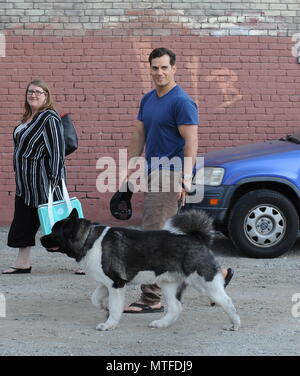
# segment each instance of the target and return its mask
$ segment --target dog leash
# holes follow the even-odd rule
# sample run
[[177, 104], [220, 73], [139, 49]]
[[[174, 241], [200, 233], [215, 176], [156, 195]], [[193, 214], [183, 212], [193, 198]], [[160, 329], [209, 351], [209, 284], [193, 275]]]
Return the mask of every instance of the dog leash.
[[178, 202], [178, 207], [177, 214], [179, 214], [183, 206], [183, 205], [181, 198]]

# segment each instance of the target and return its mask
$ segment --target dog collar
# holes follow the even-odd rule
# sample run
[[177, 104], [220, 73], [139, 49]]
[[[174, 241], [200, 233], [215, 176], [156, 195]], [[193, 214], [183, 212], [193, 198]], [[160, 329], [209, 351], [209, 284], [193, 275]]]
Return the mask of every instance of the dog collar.
[[[91, 246], [89, 244], [92, 228], [99, 227], [104, 227], [103, 225], [99, 224], [93, 224], [95, 225], [91, 225], [90, 231], [88, 233], [85, 240], [83, 245], [83, 249], [87, 249]], [[105, 226], [105, 227], [100, 236], [101, 239], [103, 239], [103, 238], [110, 228], [109, 226]]]

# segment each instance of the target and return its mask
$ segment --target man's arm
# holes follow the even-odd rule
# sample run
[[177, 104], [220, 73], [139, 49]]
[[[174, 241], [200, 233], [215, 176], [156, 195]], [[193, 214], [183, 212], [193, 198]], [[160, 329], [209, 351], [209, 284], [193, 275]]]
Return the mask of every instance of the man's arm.
[[[198, 145], [198, 125], [182, 125], [178, 127], [180, 134], [185, 140], [184, 153], [183, 179], [183, 183], [184, 183], [186, 187], [191, 187], [193, 168], [195, 164], [197, 155]], [[182, 200], [182, 205], [186, 204], [185, 203], [185, 197], [186, 193], [184, 188], [180, 195], [180, 199]]]
[[188, 176], [192, 175], [194, 166], [196, 161], [198, 146], [198, 126], [196, 125], [182, 125], [178, 128], [181, 135], [184, 138], [185, 142], [184, 151], [184, 155], [185, 161], [184, 159], [183, 175], [187, 175]]
[[140, 121], [136, 121], [136, 128], [131, 138], [130, 143], [128, 147], [128, 160], [129, 162], [131, 158], [140, 156], [142, 153], [144, 148], [145, 138], [144, 124]]
[[145, 135], [144, 126], [142, 122], [137, 120], [136, 125], [136, 127], [132, 135], [127, 151], [127, 167], [126, 171], [122, 172], [122, 176], [121, 181], [122, 181], [128, 178], [135, 170], [135, 168], [130, 168], [131, 164], [135, 165], [134, 160], [135, 157], [138, 157], [143, 153], [145, 141]]

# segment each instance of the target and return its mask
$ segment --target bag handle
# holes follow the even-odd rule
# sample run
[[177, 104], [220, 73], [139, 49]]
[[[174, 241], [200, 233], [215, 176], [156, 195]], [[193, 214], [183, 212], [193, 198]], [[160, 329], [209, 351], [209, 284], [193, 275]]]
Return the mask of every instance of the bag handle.
[[[48, 204], [48, 214], [51, 227], [54, 225], [53, 206], [53, 195], [54, 189], [57, 187], [52, 187], [50, 183], [49, 185]], [[62, 183], [63, 197], [65, 202], [66, 202], [69, 213], [70, 214], [72, 210], [70, 199], [66, 186], [64, 179], [61, 179]]]

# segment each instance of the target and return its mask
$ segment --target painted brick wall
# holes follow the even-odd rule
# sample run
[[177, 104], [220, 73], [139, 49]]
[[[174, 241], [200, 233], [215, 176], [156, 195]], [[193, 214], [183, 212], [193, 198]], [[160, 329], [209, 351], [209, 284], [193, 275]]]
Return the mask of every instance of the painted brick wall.
[[[178, 63], [177, 80], [193, 97], [199, 104], [201, 124], [199, 128], [199, 153], [258, 140], [277, 138], [298, 128], [300, 115], [299, 100], [300, 65], [294, 56], [299, 38], [300, 10], [296, 1], [222, 1], [170, 1], [166, 2], [124, 1], [115, 2], [99, 1], [41, 2], [40, 1], [0, 1], [0, 209], [1, 215], [0, 224], [7, 224], [11, 221], [15, 189], [12, 165], [12, 129], [20, 120], [24, 98], [24, 89], [28, 81], [35, 77], [41, 77], [51, 85], [59, 113], [70, 112], [76, 124], [79, 136], [80, 149], [67, 158], [68, 186], [71, 194], [81, 198], [87, 218], [115, 223], [109, 213], [109, 200], [112, 193], [100, 193], [96, 187], [97, 178], [103, 170], [96, 167], [99, 158], [112, 157], [118, 162], [120, 149], [127, 148], [141, 96], [152, 88], [148, 70], [147, 56], [152, 49], [159, 46], [169, 47], [177, 53]], [[138, 193], [134, 197], [133, 203], [134, 215], [130, 223], [139, 223], [142, 209], [142, 194]]]
[[134, 35], [163, 36], [181, 34], [184, 29], [196, 35], [253, 35], [290, 36], [299, 31], [299, 0], [293, 0], [188, 0], [124, 0], [114, 1], [88, 0], [78, 1], [74, 0], [42, 2], [38, 0], [1, 0], [0, 5], [0, 29], [11, 30], [14, 34], [31, 35], [63, 35], [68, 36], [93, 34], [110, 35]]

